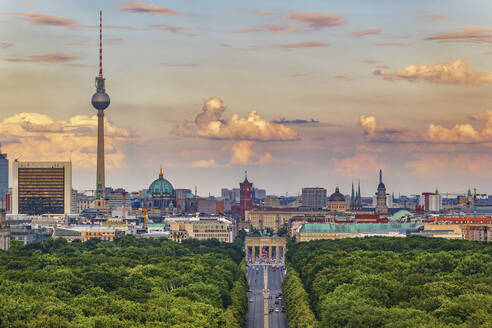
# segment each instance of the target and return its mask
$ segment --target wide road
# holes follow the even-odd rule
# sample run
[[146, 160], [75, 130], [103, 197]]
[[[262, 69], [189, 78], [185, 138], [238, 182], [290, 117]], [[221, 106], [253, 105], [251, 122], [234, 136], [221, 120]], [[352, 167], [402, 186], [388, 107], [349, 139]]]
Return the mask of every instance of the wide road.
[[[273, 270], [272, 266], [268, 265], [249, 265], [247, 272], [247, 277], [250, 288], [248, 295], [249, 307], [246, 327], [251, 328], [283, 328], [288, 327], [285, 313], [281, 312], [282, 307], [284, 306], [283, 297], [275, 298], [281, 291], [281, 287], [283, 276], [282, 269], [277, 269]], [[273, 308], [273, 312], [268, 311]], [[275, 303], [277, 299], [279, 304]], [[268, 285], [267, 289], [263, 288]], [[274, 311], [278, 308], [278, 312]]]

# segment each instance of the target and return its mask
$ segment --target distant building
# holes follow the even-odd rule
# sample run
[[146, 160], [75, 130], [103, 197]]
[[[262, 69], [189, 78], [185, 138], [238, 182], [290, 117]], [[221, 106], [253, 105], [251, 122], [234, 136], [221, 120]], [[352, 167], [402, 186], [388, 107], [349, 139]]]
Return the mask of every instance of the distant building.
[[379, 177], [379, 183], [377, 191], [377, 201], [375, 211], [378, 214], [387, 214], [388, 212], [386, 188], [383, 182], [382, 177], [382, 171], [380, 168]]
[[492, 224], [483, 224], [479, 225], [466, 225], [462, 226], [462, 238], [466, 240], [485, 242], [492, 242]]
[[79, 226], [59, 227], [55, 230], [53, 234], [53, 238], [63, 238], [70, 242], [75, 240], [79, 240], [83, 242], [92, 239], [96, 239], [110, 241], [120, 238], [124, 236], [126, 227], [112, 226], [84, 225], [77, 225]]
[[266, 190], [257, 188], [253, 188], [253, 197], [255, 201], [263, 201], [266, 197]]
[[357, 193], [355, 193], [354, 189], [354, 185], [352, 181], [352, 188], [350, 202], [350, 209], [362, 209], [362, 199], [360, 189], [360, 182], [359, 180]]
[[326, 198], [327, 192], [325, 188], [313, 187], [308, 188], [302, 188], [302, 206], [305, 208], [314, 210], [325, 209], [326, 207]]
[[234, 225], [231, 221], [223, 217], [175, 217], [171, 218], [166, 218], [165, 223], [169, 225], [169, 238], [176, 242], [181, 242], [186, 239], [191, 238], [201, 240], [216, 239], [222, 242], [231, 243], [233, 242], [236, 236]]
[[253, 207], [253, 196], [252, 191], [253, 187], [253, 183], [249, 182], [247, 178], [247, 171], [245, 174], [245, 180], [241, 183], [240, 184], [240, 217], [243, 221], [245, 218], [245, 213], [246, 211], [250, 211]]
[[2, 209], [0, 209], [0, 250], [4, 250], [5, 251], [9, 249], [10, 245], [10, 230], [7, 224], [6, 220], [5, 211]]
[[347, 211], [347, 202], [344, 195], [340, 193], [339, 188], [338, 186], [337, 186], [334, 193], [330, 195], [328, 203], [328, 207], [330, 211], [343, 212]]
[[25, 214], [30, 215], [53, 214], [70, 214], [72, 197], [72, 167], [71, 162], [22, 162], [15, 160], [12, 166], [13, 183], [12, 194], [12, 214]]
[[426, 192], [422, 193], [422, 195], [419, 199], [419, 205], [423, 208], [425, 212], [438, 212], [442, 210], [442, 197], [439, 193], [437, 189], [435, 193]]
[[163, 172], [161, 167], [158, 179], [154, 180], [149, 187], [146, 193], [145, 202], [145, 207], [149, 210], [150, 216], [154, 216], [161, 217], [165, 214], [169, 213], [173, 213], [174, 209], [176, 206], [176, 196], [175, 191], [172, 185], [168, 180], [163, 177]]
[[342, 224], [320, 223], [306, 223], [299, 228], [296, 234], [296, 241], [301, 242], [305, 242], [313, 240], [337, 239], [361, 237], [374, 235], [383, 236], [404, 236], [410, 230], [415, 229], [418, 225], [411, 223], [391, 223], [361, 224]]
[[1, 151], [1, 144], [0, 147], [0, 201], [5, 199], [8, 192], [9, 184], [9, 162], [7, 158], [7, 154], [3, 154]]
[[264, 207], [278, 207], [281, 205], [280, 201], [277, 196], [273, 195], [267, 195], [265, 198], [264, 203]]
[[224, 201], [219, 201], [214, 199], [210, 199], [200, 198], [196, 200], [197, 208], [197, 212], [204, 214], [211, 215], [220, 214], [224, 214], [225, 212], [224, 205]]
[[295, 209], [275, 209], [269, 210], [265, 209], [261, 210], [255, 209], [247, 213], [247, 220], [250, 225], [252, 229], [260, 230], [267, 229], [272, 229], [275, 233], [281, 228], [287, 228], [290, 220], [295, 217], [300, 216], [324, 216], [328, 214], [327, 210], [313, 211], [310, 210], [306, 211], [302, 211]]

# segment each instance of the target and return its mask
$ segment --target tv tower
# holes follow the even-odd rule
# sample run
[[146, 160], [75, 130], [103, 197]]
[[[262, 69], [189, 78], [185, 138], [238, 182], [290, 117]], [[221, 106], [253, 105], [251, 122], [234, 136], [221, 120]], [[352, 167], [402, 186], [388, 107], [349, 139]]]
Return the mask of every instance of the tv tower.
[[92, 97], [92, 105], [97, 110], [98, 122], [97, 154], [97, 166], [96, 189], [96, 199], [100, 200], [104, 199], [105, 185], [105, 172], [104, 149], [104, 110], [110, 105], [110, 97], [105, 91], [105, 79], [103, 78], [102, 65], [102, 11], [100, 11], [99, 56], [99, 74], [95, 79], [96, 92]]

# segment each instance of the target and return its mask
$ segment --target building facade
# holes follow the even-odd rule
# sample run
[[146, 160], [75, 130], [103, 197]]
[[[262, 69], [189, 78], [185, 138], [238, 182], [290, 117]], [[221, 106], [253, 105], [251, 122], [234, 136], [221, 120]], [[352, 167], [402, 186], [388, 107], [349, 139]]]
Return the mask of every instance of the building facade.
[[324, 211], [309, 211], [287, 210], [252, 210], [247, 213], [247, 220], [251, 228], [256, 230], [271, 229], [276, 232], [281, 228], [287, 228], [290, 220], [295, 217], [300, 216], [326, 216], [328, 212]]
[[302, 188], [302, 206], [309, 209], [316, 210], [322, 209], [326, 208], [326, 198], [327, 192], [325, 188], [314, 187], [310, 188]]
[[221, 242], [232, 243], [236, 235], [236, 231], [232, 222], [223, 217], [178, 217], [176, 218], [169, 218], [165, 219], [165, 223], [169, 225], [169, 238], [176, 242], [181, 242], [186, 239], [191, 238], [200, 240], [215, 239], [219, 240]]
[[342, 212], [346, 212], [347, 210], [347, 202], [344, 195], [339, 191], [339, 187], [337, 186], [334, 193], [329, 197], [328, 207], [330, 211]]
[[71, 210], [72, 192], [72, 167], [71, 162], [22, 162], [15, 160], [12, 166], [13, 183], [12, 194], [12, 214], [42, 215], [43, 214], [70, 214]]
[[388, 212], [386, 189], [384, 182], [383, 184], [382, 175], [382, 171], [380, 168], [379, 177], [379, 183], [377, 191], [376, 202], [375, 212], [378, 214], [387, 214]]
[[442, 210], [442, 197], [436, 189], [435, 193], [426, 192], [422, 193], [422, 195], [419, 199], [419, 205], [427, 212], [438, 212]]
[[3, 154], [1, 151], [1, 146], [0, 149], [0, 201], [5, 199], [8, 192], [9, 184], [9, 162], [7, 158], [7, 154]]
[[9, 249], [10, 245], [10, 230], [7, 224], [6, 220], [5, 211], [1, 209], [0, 210], [0, 250], [4, 250], [5, 251]]

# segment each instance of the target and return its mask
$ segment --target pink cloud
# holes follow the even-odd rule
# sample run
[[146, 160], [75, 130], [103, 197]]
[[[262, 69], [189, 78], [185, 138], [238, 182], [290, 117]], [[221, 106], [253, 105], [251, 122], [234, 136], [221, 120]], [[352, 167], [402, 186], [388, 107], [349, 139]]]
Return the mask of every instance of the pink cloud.
[[167, 25], [165, 24], [153, 24], [152, 27], [165, 31], [177, 34], [181, 34], [188, 37], [195, 37], [199, 35], [199, 34], [187, 32], [185, 31], [189, 30], [189, 28], [185, 28]]
[[268, 31], [273, 33], [274, 34], [282, 34], [288, 32], [294, 33], [299, 31], [299, 28], [295, 26], [285, 25], [267, 25], [269, 26], [259, 27], [246, 28], [236, 31], [233, 32], [236, 33], [246, 33], [261, 32]]
[[142, 13], [158, 15], [162, 15], [173, 16], [180, 15], [180, 13], [169, 8], [161, 7], [148, 4], [141, 1], [134, 1], [130, 2], [119, 4], [120, 8], [121, 6], [120, 11], [134, 13]]
[[335, 165], [335, 172], [345, 177], [364, 176], [376, 172], [381, 168], [384, 170], [385, 166], [382, 161], [377, 154], [371, 153], [358, 153], [353, 156], [334, 161]]
[[5, 42], [1, 43], [0, 44], [0, 49], [6, 49], [13, 46], [13, 43]]
[[365, 63], [372, 64], [380, 63], [382, 61], [369, 59], [367, 60], [362, 61]]
[[432, 14], [426, 11], [417, 11], [417, 15], [423, 17], [432, 22], [437, 22], [442, 20], [446, 17], [440, 15]]
[[37, 63], [35, 62], [57, 63], [63, 63], [71, 61], [80, 59], [81, 57], [80, 56], [72, 55], [65, 53], [52, 53], [48, 54], [31, 56], [28, 58], [7, 58], [4, 60], [11, 62], [30, 62]]
[[433, 36], [425, 38], [425, 40], [452, 40], [469, 39], [492, 38], [492, 30], [485, 28], [462, 28], [461, 32], [449, 33], [440, 34]]
[[483, 53], [483, 55], [492, 55], [492, 51], [487, 52]]
[[331, 27], [341, 25], [345, 23], [345, 19], [342, 17], [337, 15], [325, 13], [309, 12], [303, 12], [301, 13], [294, 13], [288, 14], [284, 16], [285, 19], [292, 20], [308, 24], [311, 28], [315, 29], [319, 29], [327, 27]]
[[378, 70], [374, 71], [373, 74], [382, 77], [386, 80], [393, 81], [397, 80], [418, 81], [426, 81], [432, 83], [443, 84], [479, 85], [492, 83], [492, 72], [480, 72], [469, 69], [465, 59], [459, 59], [455, 61], [443, 64], [431, 65], [424, 64], [418, 65], [410, 65], [393, 73], [389, 72], [382, 72]]
[[269, 16], [273, 14], [274, 13], [270, 10], [261, 10], [257, 13], [260, 15], [265, 16]]
[[385, 65], [378, 65], [375, 67], [382, 69], [389, 69], [392, 67]]
[[383, 31], [380, 29], [364, 29], [366, 30], [361, 30], [351, 33], [351, 35], [356, 37], [360, 37], [368, 35], [372, 35], [379, 34]]
[[385, 42], [383, 43], [378, 43], [374, 44], [375, 46], [384, 47], [405, 47], [411, 45], [407, 43], [393, 42]]
[[33, 12], [21, 13], [9, 12], [11, 13], [0, 13], [3, 15], [27, 21], [33, 25], [42, 25], [59, 26], [67, 28], [78, 28], [78, 22], [73, 19], [60, 17]]
[[277, 48], [288, 49], [307, 48], [325, 47], [329, 46], [329, 44], [321, 42], [301, 42], [303, 43], [287, 44], [279, 44], [273, 46]]

